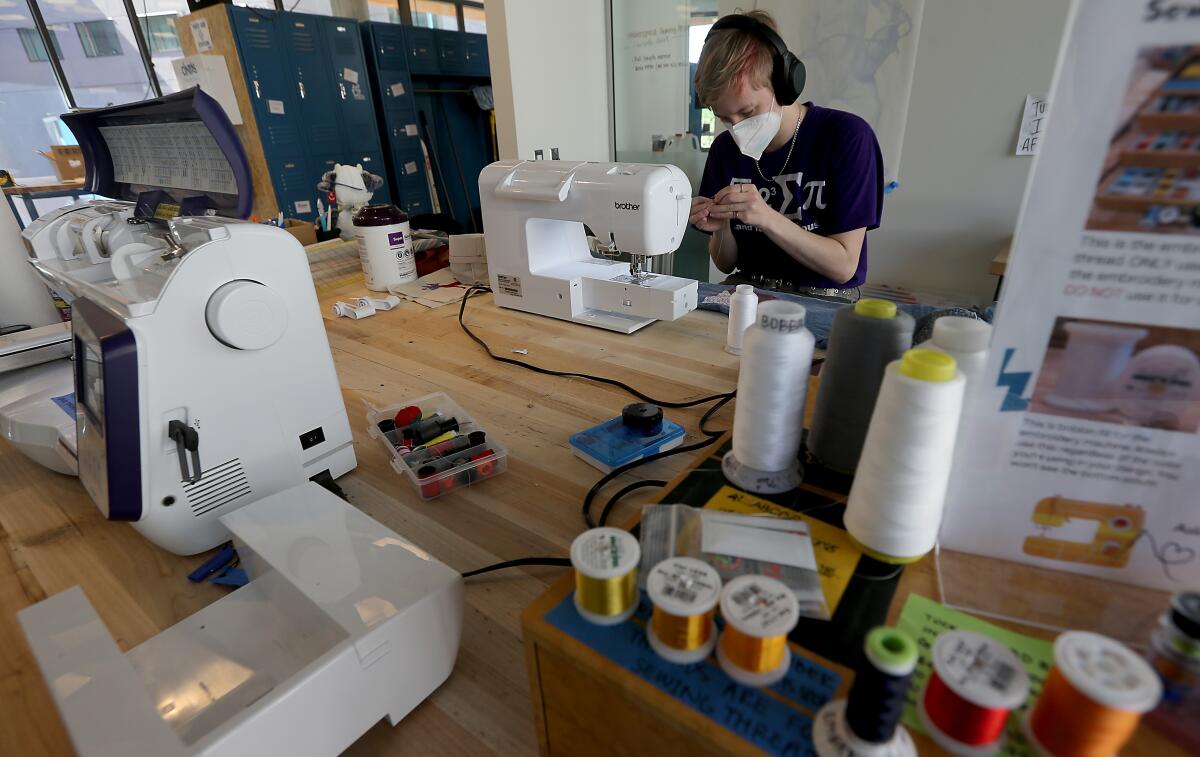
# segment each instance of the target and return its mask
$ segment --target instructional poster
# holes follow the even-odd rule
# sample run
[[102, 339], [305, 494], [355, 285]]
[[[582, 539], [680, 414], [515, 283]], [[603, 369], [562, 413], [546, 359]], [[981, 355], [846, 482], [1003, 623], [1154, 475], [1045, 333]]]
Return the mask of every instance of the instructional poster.
[[1200, 4], [1147, 0], [1082, 0], [1073, 5], [1049, 100], [1054, 103], [1026, 191], [995, 326], [986, 386], [969, 399], [941, 537], [942, 547], [1173, 591], [1200, 586]]

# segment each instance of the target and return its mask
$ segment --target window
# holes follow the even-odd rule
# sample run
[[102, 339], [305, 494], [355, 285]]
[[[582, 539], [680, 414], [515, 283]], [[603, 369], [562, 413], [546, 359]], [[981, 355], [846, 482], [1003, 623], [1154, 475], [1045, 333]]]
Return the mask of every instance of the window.
[[180, 50], [181, 46], [176, 30], [174, 20], [177, 14], [173, 12], [149, 14], [138, 18], [149, 49], [151, 53]]
[[484, 7], [481, 5], [475, 5], [464, 3], [463, 8], [464, 31], [472, 33], [486, 34], [486, 21]]
[[442, 0], [411, 0], [412, 22], [414, 26], [455, 31], [459, 29], [458, 23], [457, 10], [455, 3]]
[[110, 19], [76, 22], [75, 27], [85, 54], [89, 58], [116, 56], [124, 55], [114, 22]]
[[[47, 51], [36, 29], [28, 28], [21, 28], [17, 30], [28, 61], [33, 62], [48, 62], [49, 58]], [[50, 30], [49, 34], [57, 56], [61, 61], [63, 53], [54, 31]]]
[[400, 12], [398, 0], [368, 0], [368, 19], [372, 21], [378, 21], [398, 24], [402, 23], [402, 17]]

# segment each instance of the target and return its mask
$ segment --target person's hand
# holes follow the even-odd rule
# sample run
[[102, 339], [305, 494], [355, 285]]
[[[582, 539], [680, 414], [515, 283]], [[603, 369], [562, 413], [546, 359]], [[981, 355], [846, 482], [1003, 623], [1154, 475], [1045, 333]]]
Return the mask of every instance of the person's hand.
[[777, 212], [767, 204], [757, 188], [751, 184], [733, 184], [720, 189], [713, 198], [713, 204], [709, 211], [709, 217], [721, 220], [734, 219], [742, 223], [764, 228]]
[[691, 213], [688, 222], [702, 232], [715, 233], [724, 225], [724, 220], [720, 220], [710, 217], [710, 213], [713, 206], [713, 200], [699, 195], [691, 199]]

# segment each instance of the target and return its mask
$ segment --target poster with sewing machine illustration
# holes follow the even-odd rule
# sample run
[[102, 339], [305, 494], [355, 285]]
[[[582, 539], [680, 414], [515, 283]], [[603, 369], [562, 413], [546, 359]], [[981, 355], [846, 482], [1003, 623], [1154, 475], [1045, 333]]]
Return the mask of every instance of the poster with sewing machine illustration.
[[[1200, 15], [1170, 12], [1171, 4], [1150, 1], [1078, 0], [1072, 6], [1049, 100], [1054, 103], [1026, 190], [995, 320], [987, 373], [966, 399], [940, 540], [941, 549], [983, 555], [1140, 587], [1174, 591], [1200, 586], [1200, 199], [1184, 192], [1192, 178], [1200, 188]], [[1173, 179], [1167, 186], [1131, 174], [1151, 169]]]

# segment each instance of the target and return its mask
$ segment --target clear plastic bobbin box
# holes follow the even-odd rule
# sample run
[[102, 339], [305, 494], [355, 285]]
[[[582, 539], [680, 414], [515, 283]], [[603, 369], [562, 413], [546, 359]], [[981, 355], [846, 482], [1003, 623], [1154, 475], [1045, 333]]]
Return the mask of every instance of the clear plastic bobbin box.
[[507, 449], [498, 439], [480, 425], [445, 393], [435, 393], [409, 401], [378, 408], [370, 406], [367, 416], [369, 434], [383, 445], [394, 471], [410, 480], [424, 500], [431, 500], [460, 488], [464, 488], [504, 472], [507, 467]]

